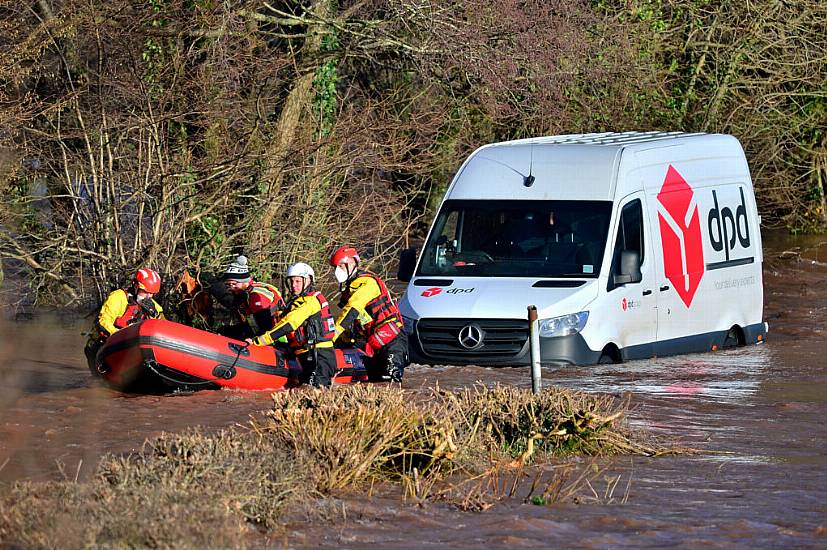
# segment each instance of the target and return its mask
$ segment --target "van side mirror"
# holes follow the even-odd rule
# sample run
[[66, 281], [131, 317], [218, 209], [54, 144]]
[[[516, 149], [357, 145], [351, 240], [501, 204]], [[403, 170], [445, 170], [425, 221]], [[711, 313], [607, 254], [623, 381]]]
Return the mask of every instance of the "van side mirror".
[[403, 282], [408, 282], [412, 279], [416, 265], [417, 255], [417, 249], [413, 247], [401, 250], [400, 255], [397, 279]]
[[640, 256], [637, 251], [629, 250], [622, 250], [620, 258], [619, 273], [614, 274], [612, 283], [616, 286], [632, 283], [639, 283], [642, 279], [642, 274], [640, 270]]

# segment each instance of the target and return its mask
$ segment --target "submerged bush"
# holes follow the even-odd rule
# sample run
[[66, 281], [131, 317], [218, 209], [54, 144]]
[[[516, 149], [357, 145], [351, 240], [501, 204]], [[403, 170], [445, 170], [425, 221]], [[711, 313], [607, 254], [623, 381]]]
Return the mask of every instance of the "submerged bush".
[[551, 388], [535, 396], [530, 391], [507, 387], [488, 388], [480, 386], [456, 392], [433, 390], [429, 396], [413, 400], [410, 394], [389, 388], [365, 385], [341, 390], [303, 394], [287, 392], [274, 395], [275, 406], [265, 419], [252, 423], [256, 432], [287, 444], [302, 459], [318, 465], [324, 479], [319, 488], [324, 490], [378, 478], [390, 480], [412, 474], [415, 467], [419, 475], [428, 473], [441, 474], [457, 466], [472, 470], [487, 466], [490, 461], [516, 457], [527, 450], [529, 441], [533, 439], [539, 452], [554, 457], [573, 453], [594, 456], [622, 453], [655, 454], [657, 450], [641, 443], [619, 424], [624, 411], [622, 405], [611, 398]]
[[496, 386], [490, 389], [478, 387], [454, 393], [444, 392], [439, 394], [444, 401], [453, 404], [456, 426], [471, 430], [465, 437], [472, 440], [478, 433], [487, 434], [492, 440], [489, 444], [497, 445], [513, 456], [526, 450], [529, 440], [534, 440], [541, 451], [547, 455], [558, 456], [574, 453], [590, 456], [612, 455], [620, 453], [655, 454], [657, 450], [644, 444], [620, 423], [625, 411], [623, 404], [610, 397], [579, 393], [552, 387], [535, 396], [530, 391], [511, 387]]

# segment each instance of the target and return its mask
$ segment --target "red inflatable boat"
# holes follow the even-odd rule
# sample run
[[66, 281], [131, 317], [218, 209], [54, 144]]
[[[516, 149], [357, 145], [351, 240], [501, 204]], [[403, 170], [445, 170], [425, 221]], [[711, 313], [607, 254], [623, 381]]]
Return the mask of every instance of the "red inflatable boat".
[[[288, 361], [282, 351], [272, 347], [249, 346], [243, 342], [165, 320], [147, 320], [118, 331], [107, 340], [97, 355], [97, 371], [109, 385], [119, 390], [151, 392], [185, 389], [189, 390], [222, 387], [250, 390], [276, 390], [297, 386], [300, 382], [301, 369], [295, 359]], [[343, 384], [368, 380], [359, 350], [336, 350], [338, 367], [334, 382]]]

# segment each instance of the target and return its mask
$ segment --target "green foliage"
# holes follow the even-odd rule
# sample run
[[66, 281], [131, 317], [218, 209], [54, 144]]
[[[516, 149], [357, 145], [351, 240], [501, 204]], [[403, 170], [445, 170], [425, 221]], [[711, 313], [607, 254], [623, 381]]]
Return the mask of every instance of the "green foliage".
[[[152, 36], [148, 36], [144, 41], [141, 56], [145, 67], [143, 80], [149, 85], [151, 94], [157, 96], [163, 91], [162, 72], [168, 61], [168, 49], [175, 47], [171, 41], [165, 42]], [[167, 9], [167, 0], [150, 0], [149, 4], [156, 16], [151, 18], [148, 24], [149, 28], [158, 29], [166, 27], [169, 20], [161, 14]]]
[[[337, 85], [339, 81], [338, 67], [340, 62], [335, 58], [329, 58], [316, 69], [313, 80], [313, 92], [312, 109], [318, 123], [318, 135], [325, 138], [330, 134], [335, 121], [337, 106]], [[323, 55], [334, 54], [340, 47], [338, 36], [334, 28], [330, 27], [324, 29], [320, 39], [319, 52]]]
[[658, 33], [665, 32], [669, 27], [669, 23], [664, 17], [663, 4], [661, 0], [643, 0], [631, 9], [634, 17], [648, 24], [651, 30]]
[[36, 205], [38, 201], [45, 201], [46, 199], [40, 199], [31, 195], [29, 190], [33, 187], [44, 183], [25, 177], [12, 182], [6, 191], [7, 205], [11, 217], [6, 221], [18, 232], [32, 236], [41, 236], [44, 231]]
[[187, 226], [187, 235], [186, 244], [192, 258], [198, 258], [198, 268], [207, 268], [214, 263], [217, 256], [225, 239], [224, 231], [226, 230], [225, 224], [221, 222], [218, 217], [211, 215], [206, 215], [198, 218], [192, 222]]
[[318, 121], [319, 135], [325, 137], [329, 135], [335, 121], [337, 106], [337, 98], [336, 87], [339, 79], [338, 72], [338, 61], [331, 59], [324, 63], [316, 70], [313, 81], [313, 87], [315, 94], [313, 100], [313, 111], [316, 116]]

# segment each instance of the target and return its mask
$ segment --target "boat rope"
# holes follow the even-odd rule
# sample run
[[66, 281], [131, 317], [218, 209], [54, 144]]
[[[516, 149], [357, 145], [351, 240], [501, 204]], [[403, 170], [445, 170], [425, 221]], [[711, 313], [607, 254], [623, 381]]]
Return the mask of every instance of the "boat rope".
[[[176, 385], [191, 386], [200, 386], [214, 383], [219, 380], [232, 378], [233, 377], [218, 376], [214, 378], [194, 382], [178, 380], [161, 372], [154, 367], [158, 364], [154, 360], [151, 360], [143, 362], [154, 374], [163, 379]], [[228, 366], [218, 365], [224, 367], [223, 372], [234, 372], [234, 369], [242, 353], [251, 345], [248, 341], [242, 346], [235, 346], [238, 348], [236, 356], [232, 364]]]
[[163, 379], [176, 385], [183, 386], [198, 386], [211, 384], [220, 379], [220, 377], [198, 381], [185, 381], [179, 380], [158, 371], [153, 365], [154, 361], [145, 361], [144, 363], [146, 367], [150, 369], [154, 374]]

